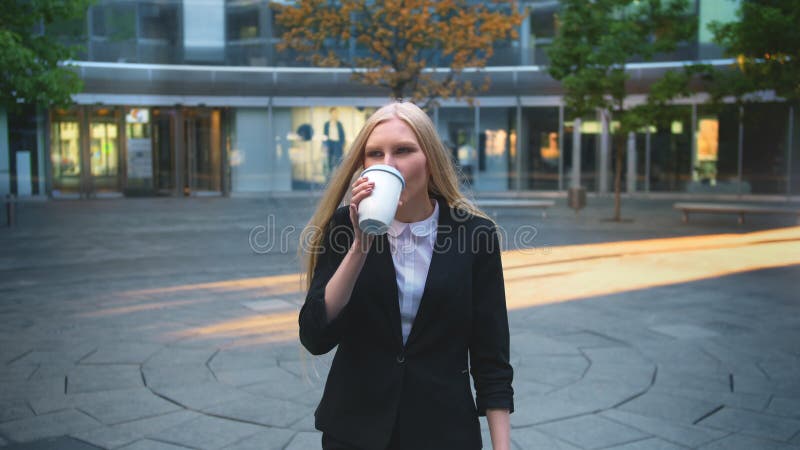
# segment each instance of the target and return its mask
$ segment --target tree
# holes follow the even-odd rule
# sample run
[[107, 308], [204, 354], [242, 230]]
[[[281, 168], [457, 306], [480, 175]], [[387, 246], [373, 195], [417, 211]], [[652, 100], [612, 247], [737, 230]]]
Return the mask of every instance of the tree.
[[656, 54], [674, 51], [679, 43], [694, 37], [696, 29], [695, 21], [689, 15], [688, 1], [682, 0], [562, 0], [562, 9], [558, 16], [559, 29], [548, 54], [551, 60], [549, 71], [552, 77], [562, 82], [566, 106], [578, 117], [600, 110], [611, 125], [611, 118], [620, 125], [613, 132], [616, 157], [614, 184], [615, 201], [614, 220], [621, 221], [621, 184], [625, 139], [628, 134], [658, 121], [669, 120], [670, 111], [666, 106], [675, 97], [689, 95], [689, 83], [696, 71], [692, 68], [681, 71], [669, 71], [650, 86], [646, 102], [640, 105], [630, 106], [625, 103], [629, 90], [626, 66], [632, 59], [651, 60]]
[[71, 18], [79, 17], [85, 13], [91, 0], [4, 0], [0, 13], [0, 104], [12, 110], [23, 103], [45, 106], [65, 106], [71, 104], [71, 95], [81, 90], [82, 84], [78, 74], [58, 63], [70, 59], [74, 56], [76, 49], [62, 44], [58, 37], [47, 31], [55, 25]]
[[[521, 21], [514, 1], [497, 1], [486, 4], [461, 0], [300, 0], [290, 5], [275, 5], [277, 22], [286, 29], [280, 49], [290, 49], [300, 52], [301, 57], [319, 66], [352, 68], [352, 79], [367, 85], [385, 87], [395, 99], [410, 95], [414, 102], [424, 102], [427, 107], [440, 98], [469, 98], [477, 89], [468, 81], [459, 80], [464, 68], [483, 68], [493, 53], [493, 45], [498, 41], [517, 38], [516, 29]], [[437, 70], [443, 65], [448, 66], [446, 71]], [[488, 78], [481, 88], [488, 88]]]
[[712, 22], [709, 27], [714, 34], [716, 42], [725, 49], [725, 54], [737, 59], [737, 66], [748, 83], [741, 81], [734, 85], [733, 95], [744, 88], [753, 92], [760, 89], [773, 89], [777, 95], [796, 104], [800, 98], [800, 25], [800, 4], [795, 0], [761, 0], [757, 1], [743, 1], [737, 13], [739, 21], [727, 23]]

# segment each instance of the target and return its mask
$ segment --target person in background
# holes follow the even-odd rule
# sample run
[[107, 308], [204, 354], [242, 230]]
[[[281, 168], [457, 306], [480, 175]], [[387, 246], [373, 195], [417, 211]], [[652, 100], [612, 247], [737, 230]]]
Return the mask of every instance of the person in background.
[[345, 132], [342, 124], [338, 119], [338, 110], [334, 107], [329, 109], [329, 120], [325, 122], [323, 132], [325, 139], [324, 145], [327, 151], [327, 170], [329, 174], [333, 172], [336, 167], [341, 162], [345, 140]]

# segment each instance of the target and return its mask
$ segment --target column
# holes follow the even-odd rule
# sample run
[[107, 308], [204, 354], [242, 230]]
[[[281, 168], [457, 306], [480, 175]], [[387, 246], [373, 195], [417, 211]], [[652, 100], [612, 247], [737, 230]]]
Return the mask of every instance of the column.
[[570, 188], [576, 188], [581, 186], [580, 176], [581, 176], [581, 118], [575, 118], [573, 124], [573, 135], [572, 158], [572, 170], [570, 184]]
[[634, 132], [629, 132], [627, 138], [627, 165], [626, 186], [628, 194], [636, 192], [637, 171], [636, 136]]
[[10, 187], [10, 147], [7, 120], [7, 113], [4, 107], [0, 106], [0, 200], [2, 200], [5, 196], [11, 192]]
[[598, 187], [598, 193], [609, 193], [609, 168], [610, 164], [609, 141], [609, 111], [600, 111], [601, 126], [600, 147], [600, 163], [598, 169], [599, 184]]

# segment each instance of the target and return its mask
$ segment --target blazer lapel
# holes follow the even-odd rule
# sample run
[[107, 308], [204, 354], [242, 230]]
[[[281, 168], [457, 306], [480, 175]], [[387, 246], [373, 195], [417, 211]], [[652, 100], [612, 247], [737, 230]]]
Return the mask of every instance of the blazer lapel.
[[376, 237], [371, 250], [374, 254], [375, 268], [376, 277], [379, 293], [376, 297], [380, 300], [382, 309], [384, 310], [392, 333], [397, 343], [402, 347], [402, 333], [396, 271], [391, 253], [388, 237], [389, 236], [385, 234], [380, 236]]
[[[433, 286], [439, 286], [453, 281], [448, 279], [448, 268], [454, 264], [453, 259], [457, 257], [457, 244], [454, 240], [455, 232], [455, 223], [452, 216], [452, 211], [446, 201], [440, 197], [435, 197], [439, 204], [439, 213], [436, 240], [424, 288], [419, 307], [406, 343], [406, 348], [414, 341], [434, 315], [442, 303], [431, 293]], [[397, 308], [399, 324], [399, 302]]]

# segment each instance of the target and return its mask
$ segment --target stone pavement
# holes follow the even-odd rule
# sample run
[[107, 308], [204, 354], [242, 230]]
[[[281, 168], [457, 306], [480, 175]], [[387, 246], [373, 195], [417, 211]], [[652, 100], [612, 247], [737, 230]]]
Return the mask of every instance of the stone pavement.
[[[313, 418], [332, 356], [310, 357], [297, 342], [296, 314], [304, 296], [298, 278], [297, 237], [316, 200], [312, 195], [280, 198], [129, 199], [24, 203], [18, 205], [18, 227], [0, 231], [0, 449], [319, 449]], [[800, 449], [800, 299], [797, 292], [800, 269], [800, 229], [784, 218], [756, 217], [741, 227], [729, 216], [697, 216], [684, 226], [668, 200], [625, 200], [623, 214], [633, 221], [617, 224], [602, 220], [611, 212], [610, 199], [589, 198], [590, 206], [577, 217], [559, 202], [544, 220], [537, 211], [490, 210], [507, 236], [504, 263], [509, 300], [516, 412], [511, 416], [515, 449]], [[486, 449], [490, 442], [483, 421]]]

